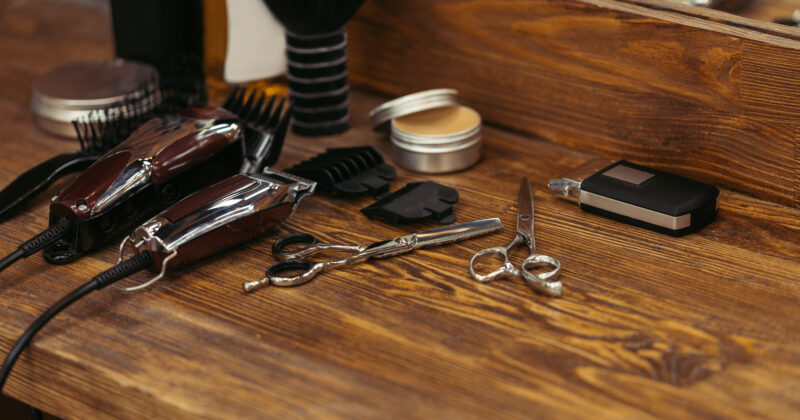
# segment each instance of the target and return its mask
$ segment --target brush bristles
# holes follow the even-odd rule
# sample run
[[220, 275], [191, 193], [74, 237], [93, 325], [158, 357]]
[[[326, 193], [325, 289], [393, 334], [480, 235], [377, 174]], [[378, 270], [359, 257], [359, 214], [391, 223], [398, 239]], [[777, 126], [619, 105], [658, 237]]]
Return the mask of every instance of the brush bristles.
[[143, 123], [158, 115], [173, 114], [183, 109], [191, 107], [204, 106], [207, 99], [207, 93], [201, 59], [193, 55], [181, 54], [169, 59], [159, 70], [159, 78], [149, 80], [138, 89], [126, 95], [122, 101], [106, 108], [93, 111], [87, 116], [72, 122], [81, 146], [81, 150], [92, 153], [104, 153], [123, 141]]
[[296, 34], [311, 35], [324, 33], [338, 30], [344, 26], [352, 17], [364, 2], [364, 0], [264, 0], [273, 15], [291, 32]]
[[156, 114], [161, 103], [161, 99], [157, 80], [153, 80], [144, 87], [129, 94], [119, 103], [110, 107], [93, 111], [85, 117], [72, 121], [73, 126], [76, 132], [82, 150], [91, 153], [103, 153], [109, 150], [124, 140], [137, 128]]

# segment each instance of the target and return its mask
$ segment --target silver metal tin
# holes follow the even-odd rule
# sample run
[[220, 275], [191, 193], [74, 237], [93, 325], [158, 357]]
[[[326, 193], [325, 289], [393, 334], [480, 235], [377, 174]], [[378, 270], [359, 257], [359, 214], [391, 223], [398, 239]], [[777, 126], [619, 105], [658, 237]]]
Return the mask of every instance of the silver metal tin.
[[453, 89], [433, 89], [400, 97], [385, 103], [375, 108], [370, 113], [370, 117], [375, 130], [384, 124], [396, 118], [431, 109], [454, 105], [458, 105], [457, 99], [458, 95], [457, 91]]
[[390, 138], [394, 148], [393, 155], [396, 163], [404, 168], [418, 172], [429, 173], [439, 173], [452, 172], [468, 168], [474, 164], [480, 159], [482, 146], [481, 124], [467, 130], [452, 134], [435, 136], [429, 135], [425, 136], [406, 133], [393, 125]]
[[32, 108], [36, 115], [36, 120], [40, 127], [49, 133], [64, 137], [75, 138], [76, 134], [72, 126], [71, 121], [87, 116], [93, 111], [104, 109], [111, 110], [124, 101], [137, 100], [136, 95], [141, 94], [142, 103], [153, 105], [158, 102], [144, 93], [148, 91], [155, 92], [158, 81], [158, 74], [155, 68], [147, 64], [117, 59], [112, 61], [75, 63], [56, 68], [41, 76], [34, 81], [32, 89]]
[[480, 119], [476, 125], [460, 132], [437, 135], [410, 133], [402, 130], [395, 123], [394, 119], [433, 109], [452, 106], [460, 106], [457, 101], [457, 91], [452, 89], [434, 89], [413, 94], [392, 100], [372, 110], [370, 114], [374, 128], [378, 128], [390, 121], [390, 139], [393, 145], [393, 161], [402, 167], [412, 171], [426, 173], [443, 173], [463, 170], [477, 163], [481, 157], [482, 141], [482, 125]]

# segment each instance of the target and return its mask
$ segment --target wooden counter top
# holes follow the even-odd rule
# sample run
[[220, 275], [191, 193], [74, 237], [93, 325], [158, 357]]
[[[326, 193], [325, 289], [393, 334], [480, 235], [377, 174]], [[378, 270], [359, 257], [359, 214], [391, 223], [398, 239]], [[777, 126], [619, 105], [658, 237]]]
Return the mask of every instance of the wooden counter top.
[[[18, 362], [3, 392], [63, 418], [532, 418], [590, 417], [595, 418], [790, 418], [800, 410], [800, 210], [723, 190], [718, 220], [698, 234], [676, 239], [582, 212], [574, 204], [552, 197], [545, 187], [548, 180], [592, 157], [554, 144], [487, 127], [482, 161], [469, 171], [429, 177], [400, 170], [392, 189], [426, 178], [457, 188], [461, 197], [456, 207], [458, 222], [499, 216], [507, 227], [486, 237], [324, 272], [307, 285], [294, 288], [266, 288], [245, 296], [241, 282], [260, 278], [273, 259], [268, 251], [275, 237], [259, 239], [242, 248], [170, 273], [165, 280], [144, 291], [127, 293], [107, 288], [73, 305], [44, 328]], [[36, 129], [30, 107], [30, 84], [39, 73], [71, 61], [111, 57], [107, 11], [91, 2], [9, 1], [0, 22], [0, 186], [47, 157], [78, 147], [72, 142], [53, 138]], [[555, 299], [535, 294], [518, 279], [479, 284], [469, 277], [467, 261], [478, 249], [507, 243], [513, 235], [519, 180], [530, 176], [535, 191], [538, 250], [561, 259], [565, 296]], [[4, 355], [29, 323], [60, 297], [115, 262], [115, 250], [110, 247], [66, 266], [50, 266], [37, 254], [0, 273], [0, 354]], [[366, 244], [433, 225], [394, 227], [366, 219], [358, 210], [371, 202], [315, 195], [305, 200], [280, 233], [308, 231], [325, 240]], [[290, 136], [277, 167], [283, 169], [329, 147], [373, 144], [389, 158], [389, 141], [369, 128], [366, 112], [386, 98], [353, 93], [353, 129], [341, 136], [319, 139]], [[46, 227], [47, 200], [57, 186], [27, 212], [0, 226], [0, 255], [10, 253], [20, 242]]]

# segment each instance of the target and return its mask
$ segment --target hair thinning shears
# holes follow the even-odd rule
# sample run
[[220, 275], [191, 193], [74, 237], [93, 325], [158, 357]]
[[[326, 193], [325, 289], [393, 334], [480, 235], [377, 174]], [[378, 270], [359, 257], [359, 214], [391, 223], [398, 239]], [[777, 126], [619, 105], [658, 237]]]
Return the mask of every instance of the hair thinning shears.
[[[519, 195], [516, 236], [508, 246], [488, 248], [475, 254], [470, 261], [469, 267], [470, 273], [475, 280], [482, 282], [487, 282], [506, 277], [522, 277], [531, 288], [540, 293], [555, 297], [561, 296], [563, 292], [563, 285], [558, 279], [560, 271], [560, 262], [553, 257], [536, 253], [536, 248], [534, 234], [534, 205], [531, 187], [529, 179], [527, 177], [522, 180]], [[485, 257], [499, 255], [504, 258], [504, 262], [500, 267], [486, 275], [478, 274], [475, 269], [476, 262]], [[530, 254], [523, 262], [519, 268], [514, 267], [510, 262], [508, 252], [517, 245], [522, 246], [527, 245]], [[551, 271], [540, 273], [529, 271], [538, 267], [552, 267]]]
[[[272, 250], [275, 255], [286, 259], [272, 264], [266, 271], [266, 276], [258, 281], [244, 282], [243, 287], [247, 293], [267, 285], [284, 286], [293, 286], [306, 283], [319, 273], [329, 268], [346, 265], [373, 258], [385, 258], [410, 252], [418, 248], [440, 245], [479, 236], [502, 228], [502, 224], [498, 218], [474, 221], [426, 231], [377, 242], [365, 247], [356, 245], [325, 244], [318, 241], [313, 235], [301, 233], [291, 234], [277, 240], [274, 244]], [[352, 254], [336, 260], [313, 262], [302, 258], [326, 251], [350, 252]], [[293, 244], [306, 244], [304, 248], [291, 252], [284, 249]], [[303, 272], [292, 276], [278, 276], [282, 273], [299, 270]]]

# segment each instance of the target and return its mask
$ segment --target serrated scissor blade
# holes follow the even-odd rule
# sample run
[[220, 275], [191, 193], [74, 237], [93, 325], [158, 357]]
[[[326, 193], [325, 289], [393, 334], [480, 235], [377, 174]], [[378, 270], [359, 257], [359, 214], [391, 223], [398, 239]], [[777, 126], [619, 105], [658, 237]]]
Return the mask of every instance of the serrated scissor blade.
[[416, 244], [414, 248], [418, 248], [439, 245], [459, 241], [486, 234], [502, 228], [503, 226], [499, 218], [491, 218], [476, 221], [468, 222], [446, 227], [430, 230], [411, 235], [416, 237]]

